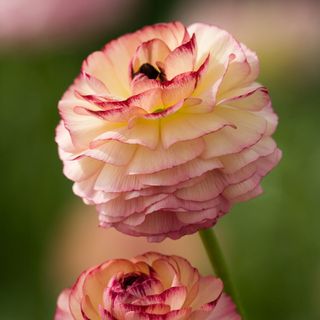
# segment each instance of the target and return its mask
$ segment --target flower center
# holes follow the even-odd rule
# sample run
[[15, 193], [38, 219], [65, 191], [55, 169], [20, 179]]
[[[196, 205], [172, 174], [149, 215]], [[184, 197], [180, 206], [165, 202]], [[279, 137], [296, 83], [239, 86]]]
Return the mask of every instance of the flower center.
[[145, 75], [150, 79], [156, 79], [160, 74], [160, 72], [154, 67], [150, 64], [149, 63], [145, 63], [140, 66], [138, 73], [141, 73]]
[[131, 273], [126, 275], [120, 280], [121, 286], [122, 289], [125, 290], [129, 287], [136, 283], [140, 283], [147, 279], [147, 275], [143, 274], [135, 273]]
[[162, 72], [161, 68], [159, 72], [153, 65], [149, 63], [146, 63], [142, 64], [137, 72], [133, 72], [132, 74], [133, 78], [137, 75], [139, 74], [143, 74], [149, 78], [149, 79], [156, 80], [160, 80], [161, 82], [166, 81], [166, 77], [163, 71]]

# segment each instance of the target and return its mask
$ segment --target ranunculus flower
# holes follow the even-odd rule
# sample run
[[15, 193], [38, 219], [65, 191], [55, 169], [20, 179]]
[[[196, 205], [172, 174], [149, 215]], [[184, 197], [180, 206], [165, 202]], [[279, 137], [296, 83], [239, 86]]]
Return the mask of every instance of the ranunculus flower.
[[277, 117], [273, 111], [267, 89], [255, 81], [259, 72], [258, 60], [255, 54], [225, 31], [213, 26], [201, 24], [194, 24], [186, 28], [179, 22], [150, 26], [112, 41], [101, 50], [90, 55], [83, 64], [81, 73], [59, 102], [59, 109], [62, 119], [57, 129], [56, 139], [66, 176], [75, 182], [73, 189], [76, 194], [84, 199], [85, 203], [97, 205], [101, 226], [113, 227], [125, 233], [136, 236], [146, 236], [152, 241], [160, 241], [167, 236], [174, 239], [212, 225], [236, 202], [250, 199], [261, 193], [260, 181], [279, 161], [281, 154], [271, 136], [277, 126]]
[[223, 293], [223, 284], [221, 280], [212, 276], [203, 277], [187, 260], [177, 256], [168, 256], [157, 253], [148, 253], [130, 260], [121, 259], [108, 261], [98, 266], [92, 268], [82, 273], [72, 288], [64, 290], [59, 297], [55, 320], [89, 319], [94, 320], [100, 319], [107, 320], [188, 320], [240, 320], [235, 306], [229, 297]]

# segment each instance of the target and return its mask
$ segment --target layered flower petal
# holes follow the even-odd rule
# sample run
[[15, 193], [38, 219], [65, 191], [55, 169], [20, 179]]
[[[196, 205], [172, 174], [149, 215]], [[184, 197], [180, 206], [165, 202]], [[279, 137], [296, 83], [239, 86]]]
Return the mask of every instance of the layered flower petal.
[[169, 320], [211, 319], [228, 320], [241, 320], [235, 306], [229, 297], [223, 293], [223, 284], [221, 280], [212, 276], [202, 277], [197, 270], [186, 260], [177, 256], [168, 256], [153, 252], [150, 252], [130, 260], [120, 259], [107, 261], [82, 273], [75, 284], [71, 289], [65, 289], [58, 298], [55, 320], [62, 320], [108, 319], [119, 320], [126, 319]]
[[237, 202], [248, 200], [262, 193], [261, 180], [280, 160], [282, 154], [271, 137], [276, 128], [278, 120], [273, 110], [268, 90], [256, 81], [260, 69], [257, 55], [225, 31], [213, 26], [197, 23], [186, 28], [178, 22], [149, 26], [111, 41], [101, 50], [90, 55], [83, 64], [80, 74], [59, 102], [59, 111], [62, 119], [56, 131], [59, 154], [64, 164], [64, 174], [74, 182], [73, 191], [88, 204], [96, 205], [101, 226], [114, 227], [122, 232], [136, 236], [145, 236], [152, 241], [160, 241], [167, 237], [175, 239], [203, 228], [211, 226]]

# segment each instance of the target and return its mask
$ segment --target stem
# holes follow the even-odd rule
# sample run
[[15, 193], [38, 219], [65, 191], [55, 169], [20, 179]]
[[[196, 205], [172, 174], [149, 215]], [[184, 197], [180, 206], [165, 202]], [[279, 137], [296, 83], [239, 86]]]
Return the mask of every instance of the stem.
[[221, 249], [217, 238], [212, 228], [208, 229], [200, 230], [199, 233], [201, 239], [216, 276], [220, 278], [223, 282], [224, 286], [224, 290], [233, 300], [236, 305], [239, 312], [244, 320], [244, 315], [243, 313], [232, 283], [231, 279], [228, 273], [227, 266]]

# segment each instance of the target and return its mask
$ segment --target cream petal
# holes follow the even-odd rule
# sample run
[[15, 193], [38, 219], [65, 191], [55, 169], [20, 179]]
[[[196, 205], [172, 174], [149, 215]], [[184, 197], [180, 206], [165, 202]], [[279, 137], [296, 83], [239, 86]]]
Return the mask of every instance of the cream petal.
[[66, 161], [64, 161], [64, 165], [63, 172], [65, 176], [71, 180], [76, 181], [80, 181], [89, 179], [91, 177], [101, 170], [103, 163], [100, 161], [85, 157], [80, 157], [80, 158], [72, 160]]
[[133, 96], [129, 99], [129, 105], [132, 107], [136, 106], [145, 110], [148, 112], [152, 112], [161, 105], [162, 105], [162, 93], [160, 88], [154, 88], [156, 89], [151, 89], [143, 92], [143, 93]]
[[186, 142], [180, 142], [173, 145], [169, 148], [165, 149], [160, 143], [155, 150], [151, 150], [147, 148], [139, 146], [131, 162], [128, 167], [128, 172], [130, 175], [143, 174], [153, 173], [179, 165], [183, 164], [189, 161], [194, 159], [200, 155], [203, 150], [204, 144], [201, 138]]
[[269, 105], [264, 108], [260, 111], [256, 112], [257, 115], [263, 117], [267, 122], [267, 126], [266, 130], [265, 135], [272, 135], [274, 132], [277, 126], [278, 122], [278, 117], [276, 113], [272, 110], [271, 103]]
[[195, 63], [196, 55], [196, 39], [193, 34], [190, 41], [186, 42], [171, 52], [166, 58], [164, 62], [164, 72], [167, 80], [171, 80], [176, 76], [183, 73], [193, 71]]
[[233, 58], [233, 56], [228, 57], [228, 59], [223, 63], [217, 63], [209, 53], [206, 58], [198, 70], [198, 79], [197, 84], [193, 93], [192, 92], [192, 97], [200, 98], [202, 101], [202, 109], [205, 109], [209, 111], [213, 110], [214, 105], [215, 106], [217, 98], [217, 93], [222, 82], [227, 69], [230, 62]]
[[150, 186], [170, 186], [175, 185], [193, 178], [200, 176], [206, 172], [214, 169], [222, 167], [222, 163], [217, 159], [211, 159], [205, 160], [197, 158], [184, 164], [168, 169], [146, 175], [141, 175], [140, 178], [142, 184]]
[[81, 115], [74, 112], [73, 109], [64, 108], [60, 113], [63, 120], [65, 126], [69, 132], [73, 144], [75, 148], [82, 149], [87, 148], [90, 142], [97, 136], [110, 129], [110, 126], [103, 120], [99, 118], [93, 117], [90, 115]]
[[161, 88], [161, 84], [160, 81], [154, 79], [150, 79], [145, 75], [141, 73], [140, 73], [136, 75], [135, 76], [131, 82], [131, 90], [133, 95], [135, 95], [143, 93], [149, 90], [154, 89]]
[[146, 305], [126, 304], [122, 304], [119, 308], [123, 308], [125, 314], [123, 318], [120, 319], [126, 319], [125, 316], [126, 318], [128, 312], [141, 313], [150, 314], [151, 317], [151, 315], [155, 315], [158, 317], [162, 315], [164, 315], [170, 312], [170, 308], [168, 305], [164, 304], [156, 304]]
[[85, 281], [87, 276], [95, 267], [93, 267], [83, 272], [78, 278], [76, 282], [71, 289], [70, 295], [69, 298], [69, 307], [72, 315], [74, 319], [78, 320], [82, 320], [83, 318], [81, 307], [81, 302], [84, 294], [83, 291], [83, 285]]
[[[115, 140], [107, 141], [97, 147], [86, 150], [84, 153], [87, 156], [104, 162], [110, 164], [118, 166], [123, 166], [128, 164], [132, 158], [136, 149], [136, 145], [119, 142]], [[89, 158], [91, 162], [95, 161]]]
[[[145, 213], [134, 213], [127, 218], [123, 220], [123, 223], [130, 226], [134, 227], [135, 226], [141, 225], [144, 221], [146, 216], [145, 217]], [[108, 216], [107, 218], [109, 218]]]
[[[179, 282], [187, 288], [187, 295], [194, 284], [199, 281], [199, 275], [198, 270], [193, 267], [189, 262], [189, 261], [181, 257], [175, 255], [171, 255], [169, 259], [171, 264], [176, 266], [176, 270], [178, 270]], [[186, 304], [184, 304], [184, 306], [189, 306]]]
[[119, 224], [115, 226], [116, 229], [124, 231], [129, 234], [134, 235], [152, 236], [152, 241], [162, 241], [166, 235], [172, 232], [179, 230], [184, 226], [176, 217], [174, 213], [160, 212], [156, 212], [146, 216], [144, 223], [140, 225], [133, 228], [124, 224]]
[[105, 84], [94, 76], [84, 72], [81, 72], [80, 75], [76, 79], [73, 85], [75, 92], [76, 93], [77, 93], [81, 96], [106, 96], [110, 97], [112, 96]]
[[142, 108], [127, 105], [126, 102], [120, 102], [121, 106], [116, 108], [107, 108], [104, 110], [92, 110], [83, 107], [77, 106], [72, 110], [76, 113], [82, 116], [92, 116], [103, 120], [110, 123], [115, 124], [117, 128], [120, 123], [128, 123], [129, 126], [131, 126], [135, 119], [142, 116], [148, 112]]
[[146, 42], [152, 39], [160, 39], [166, 43], [170, 50], [174, 49], [182, 43], [185, 38], [186, 34], [186, 29], [182, 23], [178, 22], [172, 22], [170, 23], [162, 23], [156, 24], [152, 26], [147, 26], [137, 31], [133, 35], [138, 37], [141, 42]]
[[162, 120], [160, 128], [161, 128], [161, 136], [162, 142], [165, 148], [168, 148], [172, 145], [180, 141], [192, 140], [213, 132], [219, 131], [221, 129], [226, 126], [233, 126], [233, 123], [212, 112], [208, 113], [200, 113], [196, 114], [184, 113], [175, 114]]
[[99, 310], [99, 305], [104, 305], [103, 297], [103, 293], [105, 288], [109, 281], [115, 274], [122, 273], [129, 273], [135, 271], [134, 264], [128, 260], [119, 259], [117, 260], [110, 260], [97, 267], [88, 273], [83, 283], [83, 295], [89, 297], [90, 301], [90, 307], [97, 311]]
[[188, 27], [189, 33], [195, 33], [198, 45], [198, 50], [197, 65], [199, 66], [207, 59], [209, 53], [209, 60], [207, 64], [206, 70], [203, 74], [199, 82], [195, 95], [201, 98], [208, 103], [214, 103], [217, 90], [220, 94], [233, 87], [243, 79], [250, 73], [250, 68], [240, 44], [228, 33], [216, 27], [202, 24], [195, 24]]
[[[115, 226], [116, 229], [122, 232], [135, 236], [146, 236], [149, 242], [158, 242], [163, 241], [167, 236], [175, 240], [179, 238], [184, 235], [191, 234], [203, 228], [207, 228], [211, 227], [214, 223], [216, 219], [202, 221], [198, 223], [194, 224], [185, 224], [178, 220], [175, 214], [171, 212], [158, 212], [147, 215], [145, 221], [140, 225], [133, 228], [129, 226], [122, 223]], [[194, 214], [198, 214], [196, 211]]]
[[[143, 283], [134, 284], [128, 288], [127, 288], [126, 292], [134, 296], [138, 301], [137, 303], [141, 304], [145, 304], [144, 300], [146, 296], [152, 296], [157, 294], [161, 294], [163, 291], [163, 287], [160, 281], [160, 280], [151, 277], [142, 282]], [[166, 302], [163, 303], [166, 304]]]
[[183, 106], [183, 100], [182, 100], [171, 106], [165, 109], [156, 110], [152, 113], [147, 114], [143, 116], [146, 119], [151, 119], [153, 120], [166, 118], [172, 114], [177, 113]]
[[177, 310], [181, 309], [184, 304], [187, 295], [187, 291], [186, 287], [182, 286], [178, 286], [180, 287], [172, 287], [158, 294], [146, 296], [140, 300], [143, 303], [149, 304], [150, 303], [162, 303], [168, 305], [169, 305], [171, 310]]
[[127, 201], [128, 200], [142, 196], [149, 196], [159, 194], [169, 194], [175, 192], [178, 188], [178, 186], [144, 186], [144, 188], [143, 189], [129, 192], [125, 192], [124, 197]]
[[156, 38], [143, 43], [138, 47], [136, 52], [132, 60], [132, 67], [133, 73], [136, 73], [142, 65], [146, 63], [150, 64], [155, 67], [158, 61], [164, 61], [167, 56], [169, 55], [170, 51], [166, 43], [159, 39]]
[[223, 195], [226, 199], [231, 200], [247, 193], [252, 190], [256, 188], [260, 182], [262, 177], [258, 174], [254, 174], [253, 176], [246, 180], [236, 184], [226, 187], [224, 191], [223, 190]]
[[81, 301], [81, 310], [83, 317], [82, 319], [89, 319], [96, 320], [100, 320], [100, 315], [99, 308], [101, 305], [99, 304], [98, 306], [93, 304], [93, 303], [91, 299], [93, 298], [88, 295], [84, 295], [84, 296]]
[[265, 132], [267, 125], [265, 119], [252, 113], [246, 111], [234, 110], [223, 108], [216, 108], [216, 112], [222, 117], [231, 122], [236, 126], [236, 128], [226, 127], [217, 132], [208, 135], [203, 138], [206, 144], [205, 152], [201, 155], [205, 159], [238, 152], [255, 144], [261, 139]]
[[218, 218], [221, 214], [225, 212], [218, 208], [213, 207], [208, 209], [204, 209], [200, 211], [186, 212], [178, 212], [176, 213], [177, 219], [185, 225], [199, 225], [204, 222], [208, 221], [212, 221], [211, 222], [212, 225]]
[[214, 26], [198, 23], [190, 25], [187, 29], [190, 34], [195, 34], [198, 48], [197, 57], [198, 66], [204, 61], [209, 53], [211, 57], [214, 57], [214, 60], [218, 63], [222, 64], [228, 59], [229, 55], [236, 53], [241, 59], [244, 55], [238, 42], [227, 32]]
[[94, 188], [99, 172], [95, 175], [94, 175], [88, 179], [74, 183], [73, 188], [73, 192], [77, 195], [82, 198], [86, 204], [91, 204], [96, 205], [101, 203], [105, 203], [109, 201], [118, 197], [120, 193], [107, 193], [103, 191], [98, 191], [94, 190]]
[[219, 158], [223, 165], [223, 169], [221, 169], [224, 173], [231, 174], [237, 171], [258, 159], [259, 157], [263, 157], [273, 153], [276, 149], [276, 145], [274, 141], [269, 137], [263, 137], [258, 143], [253, 146], [238, 153], [225, 156]]
[[244, 202], [254, 198], [262, 194], [263, 192], [263, 190], [261, 186], [259, 185], [258, 184], [255, 188], [245, 193], [231, 199], [232, 203]]
[[143, 186], [140, 181], [139, 176], [133, 175], [127, 175], [127, 168], [122, 166], [116, 166], [109, 164], [105, 163], [100, 173], [97, 178], [96, 182], [93, 188], [98, 191], [111, 192], [124, 192], [143, 189]]
[[281, 150], [277, 149], [274, 152], [266, 156], [264, 156], [258, 159], [257, 162], [258, 173], [262, 176], [264, 176], [274, 167], [278, 164], [282, 157], [282, 153]]
[[126, 319], [131, 320], [183, 320], [190, 314], [190, 310], [188, 309], [181, 309], [179, 310], [170, 311], [164, 315], [155, 315], [157, 316], [148, 313], [144, 313], [140, 312], [141, 313], [132, 312], [128, 312], [126, 315]]
[[173, 286], [173, 283], [175, 278], [177, 274], [177, 270], [173, 268], [173, 265], [165, 258], [159, 258], [153, 262], [152, 263], [152, 267], [155, 271], [161, 282], [165, 290]]
[[223, 293], [219, 299], [215, 307], [208, 318], [206, 319], [211, 320], [241, 320], [240, 316], [237, 312], [235, 304], [233, 302], [230, 297]]
[[158, 87], [146, 90], [138, 94], [133, 94], [130, 98], [123, 100], [116, 100], [106, 99], [98, 101], [94, 101], [95, 104], [99, 106], [99, 110], [90, 110], [87, 108], [81, 108], [77, 110], [79, 113], [88, 114], [109, 120], [112, 116], [116, 121], [116, 115], [118, 118], [123, 117], [125, 113], [129, 114], [133, 111], [138, 113], [138, 115], [142, 114], [146, 114], [146, 112], [151, 112], [158, 106], [162, 104], [161, 93], [161, 89]]
[[267, 124], [265, 119], [255, 113], [244, 110], [238, 110], [220, 107], [221, 106], [216, 106], [215, 110], [215, 114], [229, 121], [234, 124], [238, 128], [242, 128], [248, 131], [252, 130], [262, 134], [265, 132]]
[[246, 57], [246, 61], [247, 61], [250, 67], [250, 72], [248, 77], [246, 78], [246, 82], [251, 82], [256, 80], [258, 76], [259, 72], [259, 61], [257, 56], [255, 52], [254, 52], [248, 48], [242, 43], [240, 43], [241, 48], [244, 53]]
[[120, 197], [110, 201], [107, 203], [98, 205], [97, 207], [99, 212], [99, 219], [103, 219], [103, 216], [112, 217], [116, 219], [122, 220], [130, 215], [135, 213], [139, 213], [143, 212], [147, 208], [154, 203], [159, 201], [167, 195], [156, 195], [152, 196], [135, 198], [130, 200], [124, 200]]
[[198, 183], [190, 187], [187, 187], [179, 190], [174, 194], [179, 198], [184, 200], [201, 201], [207, 201], [215, 198], [224, 190], [226, 183], [221, 173], [214, 171], [206, 173], [204, 178]]
[[[121, 97], [130, 97], [130, 91], [131, 71], [130, 62], [138, 46], [153, 39], [157, 39], [161, 40], [172, 50], [182, 43], [182, 42], [185, 37], [186, 29], [181, 23], [177, 22], [171, 23], [163, 23], [145, 27], [133, 33], [121, 37], [108, 43], [103, 50], [104, 59], [100, 57], [103, 68], [96, 70], [95, 65], [90, 69], [88, 73], [92, 73], [101, 80], [100, 78], [95, 75], [98, 73], [102, 73], [101, 78], [104, 78], [106, 85], [111, 92], [116, 93]], [[84, 66], [83, 70], [87, 70]]]
[[250, 66], [248, 62], [244, 59], [239, 58], [241, 59], [235, 59], [231, 60], [223, 76], [223, 79], [217, 93], [217, 99], [219, 100], [221, 96], [225, 95], [230, 91], [246, 83], [245, 79], [249, 76], [250, 72]]
[[153, 251], [149, 251], [141, 255], [136, 256], [132, 261], [137, 262], [143, 261], [142, 262], [152, 266], [153, 262], [158, 260], [159, 259], [166, 259], [167, 256], [162, 254], [158, 252]]
[[[124, 50], [119, 50], [118, 46], [115, 43], [111, 42], [106, 52], [97, 51], [89, 55], [87, 59], [83, 62], [82, 70], [83, 72], [93, 76], [102, 82], [113, 95], [119, 98], [124, 98], [130, 95], [128, 84], [128, 79], [123, 78], [117, 69], [124, 69], [120, 66], [123, 64], [127, 66], [126, 75], [128, 78], [128, 71], [129, 65], [127, 62], [128, 57], [128, 53]], [[112, 58], [112, 54], [116, 53], [117, 60]]]
[[197, 81], [197, 72], [188, 72], [183, 74], [178, 75], [171, 80], [167, 81], [162, 84], [162, 100], [165, 107], [174, 105], [175, 104], [191, 96], [195, 88]]
[[135, 144], [144, 146], [148, 148], [153, 149], [158, 145], [159, 139], [159, 124], [158, 120], [136, 119], [134, 126], [130, 127], [124, 125], [121, 127], [106, 131], [99, 135], [93, 140], [92, 144], [99, 143], [106, 140], [115, 140], [130, 144]]
[[57, 308], [54, 316], [54, 320], [74, 320], [74, 318], [71, 313], [69, 307], [69, 296], [71, 291], [70, 289], [66, 289], [59, 295], [57, 303]]
[[69, 132], [66, 128], [64, 122], [61, 120], [58, 125], [56, 129], [56, 131], [55, 140], [59, 147], [59, 155], [62, 160], [69, 158], [73, 154], [78, 152], [75, 148], [72, 142], [71, 137]]
[[251, 111], [258, 111], [262, 109], [270, 103], [270, 98], [268, 93], [267, 88], [259, 86], [261, 87], [250, 89], [252, 88], [244, 88], [238, 89], [231, 91], [230, 98], [225, 98], [221, 101], [219, 101], [219, 105], [225, 105], [230, 106], [234, 108], [239, 109]]
[[262, 135], [255, 132], [246, 131], [239, 128], [235, 129], [227, 127], [217, 132], [206, 136], [205, 135], [204, 139], [206, 146], [201, 156], [202, 158], [207, 159], [214, 157], [217, 157], [238, 152], [254, 144], [260, 140]]
[[223, 288], [223, 282], [218, 278], [216, 278], [212, 276], [209, 276], [205, 277], [201, 277], [199, 280], [199, 289], [198, 294], [196, 298], [192, 303], [191, 305], [194, 311], [195, 310], [202, 308], [200, 307], [202, 306], [213, 301], [214, 301], [219, 298], [222, 292]]
[[219, 202], [223, 202], [221, 200], [217, 201], [217, 199], [210, 200], [206, 201], [188, 201], [176, 198], [174, 195], [169, 195], [165, 198], [160, 200], [160, 201], [153, 204], [145, 211], [146, 215], [156, 211], [166, 211], [176, 213], [178, 218], [180, 214], [189, 213], [189, 212], [202, 210], [215, 207], [217, 205], [219, 205]]

